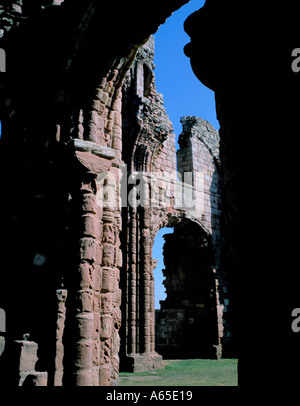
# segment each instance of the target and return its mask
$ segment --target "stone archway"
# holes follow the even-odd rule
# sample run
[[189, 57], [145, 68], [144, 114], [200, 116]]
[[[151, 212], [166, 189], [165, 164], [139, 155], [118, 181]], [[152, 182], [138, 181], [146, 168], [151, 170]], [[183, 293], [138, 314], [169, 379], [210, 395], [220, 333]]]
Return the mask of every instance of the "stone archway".
[[[197, 231], [202, 230], [200, 240], [207, 238], [214, 253], [209, 263], [210, 270], [217, 269], [219, 274], [220, 251], [222, 244], [220, 221], [222, 215], [218, 153], [219, 153], [219, 140], [217, 131], [207, 122], [197, 117], [181, 117], [183, 130], [179, 140], [180, 149], [176, 153], [173, 127], [165, 110], [162, 97], [156, 90], [153, 71], [149, 73], [148, 68], [154, 69], [154, 38], [150, 37], [149, 41], [139, 49], [135, 60], [128, 73], [123, 86], [123, 136], [127, 141], [123, 149], [123, 159], [125, 163], [125, 177], [127, 181], [127, 195], [122, 210], [122, 224], [121, 246], [123, 257], [123, 264], [120, 281], [122, 293], [122, 303], [121, 350], [120, 354], [121, 370], [141, 371], [160, 367], [162, 359], [155, 349], [155, 318], [153, 270], [155, 266], [152, 256], [154, 240], [159, 229], [165, 226], [180, 228], [184, 224], [188, 230], [191, 224], [195, 224]], [[211, 358], [213, 351], [221, 354], [221, 338], [223, 331], [223, 314], [224, 306], [218, 305], [215, 297], [214, 306], [215, 318], [213, 324], [217, 332], [213, 341], [216, 348], [211, 350]], [[200, 305], [195, 297], [189, 309]], [[144, 84], [148, 85], [146, 93]]]
[[[20, 276], [32, 275], [32, 256], [28, 249], [20, 256], [23, 241], [30, 243], [35, 254], [39, 241], [46, 237], [55, 243], [49, 251], [49, 276], [56, 272], [60, 283], [63, 275], [68, 296], [66, 326], [70, 321], [69, 308], [74, 307], [76, 319], [75, 332], [62, 348], [59, 342], [47, 371], [52, 372], [62, 365], [63, 350], [75, 346], [70, 358], [72, 385], [109, 385], [118, 373], [118, 342], [113, 346], [110, 324], [104, 314], [113, 315], [112, 301], [118, 307], [119, 244], [120, 216], [118, 212], [102, 213], [95, 205], [95, 180], [100, 173], [119, 163], [122, 150], [119, 90], [137, 49], [175, 9], [185, 4], [187, 0], [153, 1], [145, 14], [138, 1], [120, 2], [118, 8], [111, 2], [65, 0], [60, 7], [44, 8], [45, 0], [35, 1], [37, 12], [32, 15], [21, 14], [20, 0], [6, 0], [0, 9], [8, 11], [9, 17], [0, 29], [1, 40], [0, 47], [6, 50], [8, 75], [1, 76], [1, 109], [5, 154], [3, 166], [4, 192], [1, 202], [1, 244], [4, 279], [1, 294], [5, 298], [4, 307], [11, 301], [5, 297], [13, 290], [13, 315], [10, 319], [11, 325], [18, 325], [18, 309], [25, 306], [29, 293], [22, 285]], [[290, 329], [291, 310], [299, 306], [298, 243], [296, 239], [281, 239], [280, 235], [294, 235], [299, 221], [292, 198], [298, 177], [298, 151], [288, 142], [273, 142], [298, 133], [299, 122], [299, 77], [291, 68], [293, 48], [299, 47], [299, 30], [297, 4], [266, 2], [253, 7], [239, 1], [207, 0], [205, 7], [188, 20], [185, 28], [193, 39], [186, 51], [191, 56], [193, 69], [200, 80], [215, 91], [222, 144], [222, 162], [227, 218], [229, 265], [235, 286], [236, 321], [241, 339], [240, 380], [246, 383], [274, 383], [298, 384], [294, 371], [299, 365], [299, 339]], [[34, 199], [47, 202], [46, 223], [36, 222], [36, 239], [28, 235], [32, 222], [32, 203]], [[28, 176], [22, 182], [28, 198], [15, 208], [19, 193], [13, 186], [17, 185], [26, 167]], [[55, 288], [44, 282], [38, 292], [44, 298], [46, 293], [56, 297], [55, 289], [61, 287], [54, 277]], [[102, 219], [115, 234], [114, 243], [102, 240]], [[59, 192], [51, 183], [53, 171], [62, 179]], [[60, 317], [63, 305], [61, 296], [52, 310]], [[102, 252], [111, 266], [102, 274]], [[78, 230], [69, 238], [68, 227], [79, 223]], [[39, 173], [43, 179], [32, 183], [32, 174]], [[60, 318], [59, 331], [63, 336], [65, 322]], [[30, 316], [29, 325], [38, 326], [38, 320]], [[71, 154], [73, 165], [62, 165]], [[73, 198], [74, 211], [69, 211], [69, 197]], [[284, 193], [278, 193], [278, 184], [284, 185]], [[279, 162], [281, 168], [289, 168], [287, 177], [284, 170], [278, 172]], [[276, 220], [280, 214], [285, 217], [281, 224]], [[11, 375], [4, 369], [5, 378], [10, 381]], [[263, 363], [258, 371], [257, 358]], [[45, 336], [47, 343], [52, 348], [51, 340]], [[110, 35], [116, 26], [117, 35]], [[280, 303], [273, 312], [273, 303]], [[16, 261], [16, 246], [20, 261]], [[18, 339], [12, 330], [12, 340]], [[25, 24], [19, 25], [21, 15]], [[280, 300], [285, 293], [287, 300]]]
[[[12, 286], [22, 273], [29, 280], [32, 273], [32, 258], [27, 250], [21, 267], [11, 263], [15, 248], [10, 242], [21, 236], [28, 233], [23, 218], [31, 219], [30, 200], [46, 201], [49, 209], [43, 219], [47, 221], [44, 227], [36, 220], [36, 234], [40, 242], [42, 234], [54, 243], [48, 253], [51, 266], [47, 274], [53, 276], [53, 287], [43, 283], [39, 290], [40, 296], [47, 297], [45, 292], [57, 301], [51, 309], [57, 318], [51, 327], [54, 337], [57, 329], [56, 343], [45, 336], [45, 342], [54, 350], [47, 368], [55, 385], [110, 385], [117, 376], [119, 363], [120, 292], [119, 284], [122, 265], [120, 249], [121, 213], [119, 208], [99, 207], [97, 200], [97, 178], [109, 170], [113, 175], [124, 162], [124, 152], [128, 144], [133, 147], [136, 165], [129, 170], [157, 170], [170, 173], [175, 169], [175, 161], [169, 158], [175, 150], [168, 119], [162, 125], [153, 120], [158, 113], [165, 119], [162, 101], [156, 93], [156, 104], [143, 99], [138, 131], [131, 138], [122, 122], [121, 97], [123, 81], [139, 48], [172, 11], [188, 1], [152, 2], [147, 18], [137, 21], [135, 15], [139, 3], [122, 5], [117, 10], [113, 5], [86, 1], [78, 6], [66, 0], [61, 7], [50, 7], [44, 12], [39, 12], [21, 28], [21, 34], [5, 38], [3, 43], [10, 54], [10, 76], [4, 80], [1, 95], [7, 157], [13, 152], [16, 171], [11, 171], [11, 163], [7, 158], [4, 176], [9, 194], [3, 203], [3, 215], [9, 218], [3, 227], [2, 246], [5, 260], [13, 271], [3, 286]], [[121, 289], [125, 296], [129, 285], [138, 295], [130, 295], [132, 309], [138, 307], [139, 314], [135, 324], [128, 318], [134, 340], [128, 340], [138, 360], [143, 353], [151, 363], [156, 356], [153, 339], [153, 313], [151, 305], [152, 273], [151, 249], [152, 227], [162, 211], [152, 212], [146, 207], [131, 211], [125, 221], [132, 221], [128, 231], [132, 266], [134, 257], [139, 258], [137, 280], [128, 278]], [[12, 204], [19, 196], [10, 186], [18, 182], [20, 173], [28, 165], [27, 180], [31, 186], [32, 173], [38, 174], [43, 178], [27, 189], [28, 200], [23, 201], [22, 213], [18, 213]], [[99, 38], [103, 33], [103, 16], [114, 15], [114, 23], [126, 36], [107, 36], [99, 53]], [[146, 99], [151, 98], [154, 85], [145, 69], [148, 79], [143, 90]], [[16, 310], [28, 293], [19, 282], [17, 288], [23, 292], [12, 305]], [[164, 207], [163, 217], [176, 212], [170, 195], [170, 204]], [[48, 79], [39, 82], [35, 73], [38, 69]], [[38, 328], [38, 320], [30, 315], [29, 325]], [[53, 17], [57, 23], [56, 30], [52, 31]], [[19, 72], [19, 66], [24, 66], [24, 75]], [[41, 195], [39, 185], [46, 185]], [[36, 238], [31, 249], [36, 252]], [[53, 171], [58, 182], [52, 182]], [[127, 329], [125, 317], [122, 325]], [[39, 298], [35, 305], [42, 305]], [[21, 62], [28, 59], [26, 66]], [[123, 250], [127, 240], [121, 246]]]
[[165, 358], [219, 358], [221, 354], [221, 341], [222, 329], [218, 322], [218, 309], [219, 303], [215, 251], [209, 235], [196, 223], [186, 219], [174, 227], [174, 233], [165, 236], [164, 253], [164, 266], [163, 273], [166, 278], [164, 282], [167, 296], [165, 300], [161, 302], [161, 308], [156, 313], [156, 350]]

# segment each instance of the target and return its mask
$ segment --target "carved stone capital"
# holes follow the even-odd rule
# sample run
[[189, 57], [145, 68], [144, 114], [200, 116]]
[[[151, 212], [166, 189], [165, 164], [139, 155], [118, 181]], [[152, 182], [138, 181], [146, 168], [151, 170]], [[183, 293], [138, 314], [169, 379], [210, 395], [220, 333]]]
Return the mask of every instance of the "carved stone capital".
[[67, 150], [72, 153], [72, 158], [75, 158], [76, 163], [78, 168], [89, 173], [98, 174], [104, 171], [108, 171], [112, 164], [112, 160], [116, 157], [115, 150], [110, 148], [102, 146], [92, 142], [76, 139], [72, 139], [67, 144]]

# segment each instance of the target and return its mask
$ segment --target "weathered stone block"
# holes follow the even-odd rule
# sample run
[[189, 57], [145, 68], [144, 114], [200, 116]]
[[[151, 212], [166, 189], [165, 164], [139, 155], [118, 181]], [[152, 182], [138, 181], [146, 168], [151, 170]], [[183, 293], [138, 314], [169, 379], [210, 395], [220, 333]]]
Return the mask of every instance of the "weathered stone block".
[[112, 330], [113, 320], [111, 315], [104, 315], [102, 316], [101, 317], [101, 332], [100, 337], [101, 335], [101, 340], [106, 340], [112, 337]]
[[114, 289], [114, 277], [113, 270], [110, 268], [103, 268], [102, 271], [102, 284], [101, 291], [104, 292], [112, 292]]
[[94, 194], [90, 193], [91, 194], [84, 194], [83, 198], [82, 199], [82, 210], [85, 212], [96, 213], [97, 211], [97, 209], [96, 198]]
[[99, 380], [100, 386], [108, 386], [110, 385], [110, 381], [111, 369], [109, 366], [101, 365], [99, 371]]
[[63, 334], [65, 323], [65, 314], [61, 313], [58, 313], [57, 318], [56, 336], [56, 339], [59, 340], [61, 339]]
[[117, 248], [116, 251], [116, 266], [121, 269], [121, 268], [123, 264], [123, 255], [121, 249]]
[[101, 290], [102, 280], [102, 270], [101, 266], [94, 265], [93, 272], [93, 277], [92, 286], [95, 291], [99, 291]]
[[92, 362], [92, 344], [90, 340], [82, 340], [76, 343], [76, 358], [74, 361], [75, 366], [81, 369], [89, 369]]
[[92, 368], [92, 386], [94, 386], [98, 387], [99, 385], [99, 366], [95, 366], [93, 367]]
[[100, 339], [101, 321], [100, 314], [96, 314], [94, 313], [93, 334], [93, 339], [95, 340]]
[[58, 369], [64, 369], [62, 368], [63, 366], [64, 348], [62, 341], [57, 341], [56, 346], [55, 364], [56, 371]]
[[86, 214], [81, 218], [82, 226], [82, 231], [83, 235], [88, 236], [94, 237], [94, 238], [99, 240], [100, 238], [100, 230], [97, 219], [96, 218], [94, 214]]
[[100, 312], [101, 308], [101, 296], [100, 292], [94, 292], [94, 306], [93, 311], [96, 313]]
[[106, 294], [101, 294], [101, 312], [104, 314], [111, 314], [113, 309], [113, 294], [111, 293], [104, 293]]
[[60, 370], [56, 370], [55, 372], [54, 379], [54, 386], [61, 386], [63, 385], [63, 381], [64, 371]]
[[38, 345], [37, 343], [29, 341], [15, 341], [15, 345], [18, 347], [18, 351], [20, 355], [20, 359], [19, 370], [21, 372], [32, 371], [35, 369], [35, 365], [38, 359], [37, 355]]
[[78, 371], [74, 374], [75, 378], [76, 386], [92, 386], [93, 382], [92, 380], [92, 376], [91, 369], [87, 369], [85, 370], [80, 370]]
[[97, 246], [96, 248], [97, 243], [94, 239], [90, 238], [82, 238], [80, 241], [80, 259], [90, 261], [94, 261], [96, 260]]
[[117, 283], [120, 281], [120, 269], [118, 268], [114, 268], [113, 272], [114, 270], [115, 280]]
[[93, 366], [99, 366], [100, 364], [100, 355], [101, 345], [100, 341], [95, 340], [94, 339], [92, 343], [93, 351], [92, 355], [93, 362]]
[[92, 312], [93, 310], [94, 299], [93, 296], [93, 291], [91, 290], [82, 290], [77, 293], [77, 307], [79, 312]]
[[116, 288], [114, 292], [114, 305], [117, 307], [121, 305], [122, 297], [122, 290], [118, 288]]
[[20, 373], [20, 377], [19, 386], [25, 386], [23, 387], [32, 386], [47, 386], [48, 377], [48, 373], [46, 372], [39, 372], [35, 371], [30, 373], [26, 373], [24, 372]]
[[88, 339], [92, 336], [94, 324], [94, 315], [90, 313], [86, 314], [81, 314], [76, 316], [77, 323], [78, 327], [78, 331], [79, 339]]
[[91, 278], [92, 268], [90, 264], [85, 262], [80, 264], [78, 269], [79, 277], [79, 285], [81, 289], [90, 289], [91, 287], [92, 282]]
[[56, 295], [58, 302], [64, 304], [66, 300], [67, 296], [67, 290], [65, 289], [59, 289], [57, 290], [56, 291]]
[[[95, 174], [97, 174], [101, 172], [106, 171], [111, 167], [111, 163], [110, 159], [102, 158], [98, 156], [97, 157], [94, 153], [90, 153], [81, 151], [76, 151], [75, 154], [78, 161], [83, 167], [84, 169], [89, 171]], [[97, 128], [93, 128], [94, 132], [94, 136], [96, 135], [95, 132], [96, 130], [97, 132]], [[98, 145], [99, 148], [98, 144], [90, 143], [95, 145], [95, 149]], [[112, 154], [113, 152], [115, 156], [115, 153], [112, 149]], [[96, 152], [98, 151], [94, 151], [92, 152]]]
[[103, 266], [108, 267], [113, 267], [115, 259], [114, 250], [114, 246], [110, 244], [104, 244], [103, 249], [103, 255], [102, 262]]

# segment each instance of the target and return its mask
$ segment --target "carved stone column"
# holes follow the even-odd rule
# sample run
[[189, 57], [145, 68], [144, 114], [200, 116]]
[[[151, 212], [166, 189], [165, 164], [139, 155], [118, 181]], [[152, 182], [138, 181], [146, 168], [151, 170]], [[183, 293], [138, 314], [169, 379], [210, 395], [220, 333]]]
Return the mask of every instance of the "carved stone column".
[[54, 382], [54, 386], [62, 386], [63, 374], [63, 359], [64, 353], [63, 338], [64, 326], [65, 324], [66, 308], [65, 304], [67, 296], [67, 290], [63, 289], [56, 290], [57, 302], [57, 316], [56, 339], [56, 346], [55, 363]]
[[150, 286], [150, 312], [152, 316], [151, 320], [150, 329], [150, 351], [155, 351], [155, 284], [153, 272], [157, 264], [157, 260], [152, 259], [151, 261], [151, 265]]
[[126, 293], [127, 291], [126, 305], [123, 306], [124, 310], [127, 335], [126, 340], [126, 345], [122, 347], [122, 366], [123, 370], [129, 370], [135, 372], [161, 368], [162, 366], [162, 357], [155, 352], [155, 329], [154, 289], [153, 266], [151, 252], [150, 217], [150, 209], [143, 207], [128, 207], [128, 235], [127, 239], [128, 245], [127, 264], [126, 268], [127, 276], [127, 280]]
[[[95, 204], [96, 197], [93, 188], [94, 174], [83, 174], [81, 186], [81, 208], [82, 234], [79, 243], [79, 266], [78, 264], [79, 277], [76, 295], [76, 324], [77, 330], [76, 339], [75, 362], [75, 380], [77, 386], [93, 386], [93, 368], [95, 356], [93, 353], [93, 333], [95, 321], [94, 318], [94, 297], [95, 289], [93, 285], [93, 274], [99, 262], [100, 250], [100, 241], [96, 239], [97, 227], [96, 229], [97, 216], [96, 218], [97, 208]], [[94, 208], [94, 212], [92, 214], [84, 203], [88, 199]]]
[[[70, 280], [71, 288], [71, 306], [74, 306], [72, 300], [76, 299], [76, 308], [73, 307], [73, 317], [71, 311], [73, 337], [69, 337], [73, 342], [73, 354], [68, 362], [74, 363], [71, 369], [73, 377], [70, 382], [78, 386], [87, 386], [110, 385], [116, 377], [118, 366], [118, 330], [120, 326], [120, 304], [118, 284], [119, 278], [119, 239], [118, 235], [120, 231], [119, 208], [114, 205], [118, 199], [115, 193], [118, 180], [114, 175], [109, 176], [113, 171], [111, 167], [112, 160], [115, 156], [114, 151], [109, 148], [100, 146], [91, 142], [79, 140], [72, 140], [69, 144], [75, 171], [74, 176], [78, 177], [81, 185], [80, 190], [76, 195], [78, 200], [76, 204], [79, 218], [73, 220], [79, 222], [80, 226], [79, 233], [78, 271], [74, 278], [76, 282]], [[66, 322], [68, 324], [68, 306]]]
[[129, 275], [128, 282], [128, 322], [129, 323], [128, 330], [129, 336], [128, 349], [128, 353], [135, 356], [137, 348], [137, 323], [136, 319], [137, 313], [137, 278], [136, 259], [137, 229], [136, 220], [137, 216], [136, 211], [133, 207], [130, 211], [131, 213], [129, 237], [130, 259], [129, 257], [128, 277]]
[[114, 271], [115, 257], [114, 245], [115, 243], [114, 216], [113, 210], [108, 208], [104, 208], [102, 220], [103, 224], [103, 230], [102, 243], [103, 247], [102, 272], [102, 284], [100, 298], [101, 296], [100, 329], [100, 352], [100, 359], [101, 367], [99, 371], [100, 381], [100, 385], [108, 385], [110, 381], [111, 367], [111, 361], [112, 353], [111, 342], [113, 331], [113, 301], [115, 270]]
[[141, 271], [143, 286], [142, 290], [143, 308], [143, 336], [142, 338], [143, 346], [141, 350], [144, 353], [149, 353], [151, 349], [150, 345], [150, 341], [152, 320], [154, 316], [151, 313], [151, 259], [150, 236], [149, 211], [147, 208], [143, 208], [142, 213], [143, 217], [141, 227]]

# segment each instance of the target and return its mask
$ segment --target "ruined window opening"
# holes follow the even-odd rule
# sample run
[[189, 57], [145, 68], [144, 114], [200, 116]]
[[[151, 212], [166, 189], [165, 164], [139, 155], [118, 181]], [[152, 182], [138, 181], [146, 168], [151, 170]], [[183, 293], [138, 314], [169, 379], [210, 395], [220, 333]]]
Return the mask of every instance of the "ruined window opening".
[[163, 251], [163, 247], [165, 242], [164, 235], [173, 233], [174, 229], [169, 227], [165, 227], [160, 229], [157, 234], [154, 241], [152, 256], [156, 264], [153, 271], [155, 288], [155, 308], [156, 310], [160, 309], [160, 301], [165, 300], [166, 298], [166, 294], [164, 286], [164, 281], [165, 277], [164, 277], [162, 269], [164, 268]]
[[214, 263], [214, 250], [203, 229], [196, 223], [189, 221], [175, 227], [173, 233], [165, 236], [164, 253], [164, 271], [166, 294], [166, 299], [162, 301], [160, 309], [156, 311], [156, 350], [166, 359], [180, 358], [184, 359], [203, 358], [217, 359], [218, 355], [217, 351], [218, 343], [218, 321], [217, 317]]
[[153, 74], [149, 67], [145, 64], [143, 66], [144, 88], [144, 92], [143, 93], [146, 98], [150, 97], [152, 93], [152, 86], [153, 78]]

